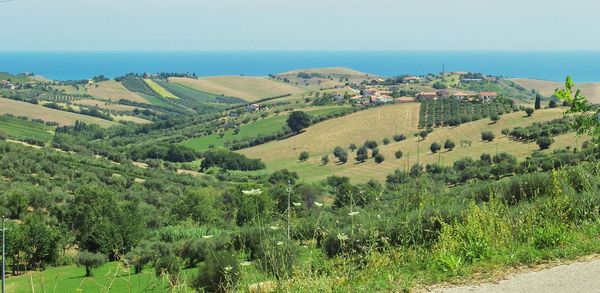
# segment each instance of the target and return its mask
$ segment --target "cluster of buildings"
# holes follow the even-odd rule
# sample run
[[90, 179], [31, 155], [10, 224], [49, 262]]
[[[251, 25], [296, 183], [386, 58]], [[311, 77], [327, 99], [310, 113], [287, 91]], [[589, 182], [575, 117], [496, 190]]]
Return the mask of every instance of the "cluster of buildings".
[[482, 102], [489, 102], [494, 100], [498, 98], [498, 92], [481, 92], [477, 94], [475, 93], [459, 92], [453, 93], [455, 94], [450, 95], [448, 91], [444, 90], [438, 90], [440, 91], [426, 92], [420, 92], [417, 96], [421, 99], [431, 99], [436, 100], [441, 98], [445, 98], [452, 97], [459, 100], [464, 100], [473, 101], [477, 99]]
[[13, 90], [17, 88], [16, 87], [11, 81], [6, 80], [2, 80], [0, 83], [0, 88]]
[[362, 91], [362, 95], [357, 95], [351, 98], [351, 101], [356, 104], [364, 104], [362, 105], [371, 104], [382, 104], [398, 102], [412, 102], [416, 101], [416, 98], [407, 96], [403, 97], [398, 97], [394, 98], [391, 92], [387, 90], [378, 89], [374, 88], [367, 88]]

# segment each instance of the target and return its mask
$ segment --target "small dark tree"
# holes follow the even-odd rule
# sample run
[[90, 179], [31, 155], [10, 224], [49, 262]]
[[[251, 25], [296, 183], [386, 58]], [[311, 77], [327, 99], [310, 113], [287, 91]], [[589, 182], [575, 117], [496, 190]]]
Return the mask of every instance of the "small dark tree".
[[385, 158], [382, 154], [378, 154], [374, 157], [376, 158], [374, 159], [376, 163], [380, 164], [381, 163], [385, 160]]
[[308, 160], [309, 156], [309, 153], [305, 151], [301, 152], [299, 156], [299, 160], [303, 162], [307, 160]]
[[506, 136], [508, 136], [510, 133], [510, 129], [506, 128], [505, 128], [501, 130], [501, 133]]
[[432, 153], [437, 153], [441, 148], [441, 146], [436, 142], [435, 142], [430, 145], [430, 149]]
[[388, 145], [390, 143], [390, 139], [386, 137], [386, 138], [383, 139], [383, 143], [384, 145]]
[[86, 273], [86, 277], [92, 276], [92, 269], [100, 266], [107, 262], [107, 258], [106, 255], [99, 253], [93, 253], [86, 251], [80, 251], [76, 259], [76, 263], [81, 266], [85, 267]]
[[372, 140], [367, 140], [366, 142], [365, 140], [364, 147], [371, 149], [373, 149], [377, 147], [378, 146], [377, 142], [376, 142]]
[[403, 152], [400, 150], [399, 150], [395, 152], [395, 155], [396, 159], [401, 159], [403, 155]]
[[398, 135], [394, 135], [393, 140], [394, 138], [394, 141], [398, 142], [402, 141], [406, 139], [406, 136], [404, 134], [400, 134]]
[[528, 117], [532, 116], [533, 112], [534, 114], [534, 109], [532, 108], [526, 108], [525, 111]]
[[378, 155], [379, 153], [379, 149], [377, 148], [375, 148], [372, 150], [371, 157], [374, 157]]
[[556, 108], [557, 106], [557, 102], [553, 100], [552, 99], [549, 103], [549, 108]]
[[535, 101], [535, 105], [534, 105], [536, 110], [541, 109], [541, 96], [538, 92], [538, 94], [536, 94]]
[[537, 139], [536, 142], [541, 150], [544, 150], [549, 148], [553, 142], [553, 139], [550, 137], [546, 136], [542, 136]]
[[311, 121], [312, 120], [310, 115], [305, 113], [306, 112], [298, 111], [293, 111], [289, 116], [286, 122], [287, 122], [287, 126], [291, 129], [294, 134], [296, 134], [310, 125]]
[[355, 160], [359, 162], [365, 162], [368, 158], [368, 151], [366, 147], [362, 147], [358, 149], [356, 153], [357, 156], [356, 156]]
[[426, 130], [422, 130], [424, 131], [420, 131], [418, 134], [421, 138], [423, 140], [428, 136], [429, 132]]
[[490, 131], [485, 131], [481, 133], [481, 137], [483, 141], [491, 142], [492, 141], [495, 139], [495, 135]]
[[453, 140], [447, 139], [444, 144], [444, 149], [449, 150], [447, 151], [452, 151], [455, 147], [456, 145]]
[[357, 146], [353, 143], [352, 142], [349, 146], [350, 151], [353, 152], [357, 149]]
[[329, 162], [329, 156], [327, 155], [323, 155], [323, 158], [322, 156], [321, 161], [323, 165], [327, 165]]
[[498, 114], [494, 114], [490, 116], [491, 121], [494, 123], [495, 123], [500, 120], [500, 116]]

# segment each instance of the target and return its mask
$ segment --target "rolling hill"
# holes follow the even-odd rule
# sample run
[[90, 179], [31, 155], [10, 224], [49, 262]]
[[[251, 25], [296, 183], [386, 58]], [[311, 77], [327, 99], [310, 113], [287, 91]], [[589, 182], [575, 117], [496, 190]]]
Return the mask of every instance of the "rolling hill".
[[365, 76], [370, 74], [362, 72], [350, 68], [342, 67], [326, 67], [324, 68], [314, 68], [298, 69], [281, 73], [277, 75], [292, 75], [300, 73], [316, 74], [329, 75], [335, 75], [358, 76]]
[[[544, 80], [531, 79], [523, 78], [514, 78], [510, 80], [523, 87], [531, 90], [531, 89], [535, 90], [544, 96], [553, 96], [555, 89], [564, 87], [564, 83]], [[590, 83], [576, 83], [575, 88], [581, 89], [582, 93], [588, 97], [591, 102], [596, 103], [600, 103], [600, 82], [594, 82]]]
[[203, 91], [216, 94], [240, 98], [246, 101], [251, 102], [261, 99], [283, 95], [300, 93], [304, 91], [303, 89], [287, 84], [279, 82], [263, 77], [227, 76], [218, 76], [216, 77], [208, 77], [196, 79], [175, 77], [168, 80], [171, 82], [178, 83]]
[[104, 81], [87, 87], [87, 91], [90, 95], [104, 99], [108, 100], [117, 101], [121, 99], [125, 99], [136, 102], [141, 103], [149, 103], [149, 101], [145, 99], [141, 96], [134, 92], [130, 91], [126, 88], [120, 83], [115, 81]]
[[[269, 171], [286, 168], [297, 172], [303, 178], [309, 181], [321, 180], [332, 174], [351, 177], [354, 182], [363, 182], [373, 179], [384, 180], [393, 170], [408, 168], [417, 162], [417, 147], [419, 146], [419, 163], [424, 164], [438, 162], [450, 166], [454, 161], [466, 156], [477, 158], [483, 153], [509, 152], [519, 158], [523, 158], [539, 147], [534, 143], [525, 143], [513, 141], [500, 134], [503, 128], [512, 128], [562, 117], [564, 109], [537, 110], [532, 117], [524, 117], [524, 112], [516, 112], [503, 115], [497, 123], [491, 124], [488, 118], [454, 127], [445, 127], [437, 128], [421, 143], [412, 135], [418, 130], [417, 125], [419, 110], [419, 103], [384, 106], [359, 112], [312, 126], [295, 138], [272, 142], [239, 151], [248, 157], [261, 158], [267, 165]], [[360, 146], [366, 139], [378, 141], [380, 153], [387, 159], [381, 164], [377, 164], [372, 160], [358, 164], [354, 161], [355, 154], [350, 154], [348, 163], [340, 165], [333, 163], [322, 166], [320, 157], [327, 154], [333, 160], [332, 151], [338, 145], [347, 150], [350, 143]], [[457, 145], [454, 151], [432, 154], [428, 147], [434, 142], [442, 143], [447, 139], [453, 140]], [[575, 139], [573, 134], [567, 134], [556, 137], [551, 149], [560, 148], [582, 142]], [[401, 142], [392, 142], [388, 145], [383, 145], [382, 140], [387, 137], [391, 140], [395, 133], [407, 135], [408, 139]], [[482, 142], [480, 135], [485, 129], [495, 133], [496, 140], [490, 143]], [[306, 162], [300, 163], [297, 158], [302, 151], [307, 151], [311, 158]], [[394, 154], [399, 149], [405, 154], [401, 160], [395, 159]], [[460, 147], [460, 140], [471, 140], [471, 146]], [[296, 146], [294, 151], [294, 139]]]

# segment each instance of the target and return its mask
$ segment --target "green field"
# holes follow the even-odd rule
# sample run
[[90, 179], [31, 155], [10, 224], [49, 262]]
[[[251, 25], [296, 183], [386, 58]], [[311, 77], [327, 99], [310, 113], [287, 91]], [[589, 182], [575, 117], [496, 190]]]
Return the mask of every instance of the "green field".
[[[235, 139], [240, 140], [246, 138], [256, 137], [260, 135], [270, 135], [281, 131], [287, 120], [288, 114], [281, 114], [278, 116], [273, 116], [256, 121], [252, 123], [243, 125], [239, 127], [240, 131], [236, 136], [233, 130], [226, 131], [224, 137], [220, 138], [218, 134], [214, 134], [197, 138], [184, 141], [182, 144], [187, 147], [197, 150], [205, 150], [209, 148], [209, 146], [220, 147], [224, 146], [225, 142], [234, 140]], [[322, 109], [307, 111], [310, 114], [314, 116], [322, 116], [342, 111], [348, 107], [328, 107]]]
[[161, 86], [153, 80], [151, 79], [144, 79], [144, 82], [155, 92], [159, 95], [164, 98], [174, 99], [178, 99], [180, 98], [176, 96]]
[[26, 83], [32, 81], [32, 78], [24, 76], [18, 76], [9, 74], [4, 72], [0, 72], [0, 81], [5, 80], [9, 80], [13, 82], [20, 83]]
[[198, 90], [182, 84], [178, 83], [169, 82], [163, 81], [156, 81], [159, 85], [181, 98], [196, 101], [212, 103], [220, 102], [225, 103], [245, 103], [245, 101], [237, 98], [217, 95], [203, 91]]
[[14, 117], [2, 115], [0, 118], [0, 134], [5, 134], [9, 138], [20, 140], [28, 138], [33, 138], [44, 141], [48, 141], [52, 139], [53, 135], [53, 128], [40, 123], [37, 123]]

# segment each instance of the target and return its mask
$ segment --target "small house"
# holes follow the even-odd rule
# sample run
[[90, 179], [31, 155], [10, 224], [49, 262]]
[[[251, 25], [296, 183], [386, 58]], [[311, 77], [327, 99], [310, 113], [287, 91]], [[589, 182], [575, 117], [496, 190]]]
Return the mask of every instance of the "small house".
[[480, 92], [479, 95], [479, 100], [483, 102], [489, 102], [498, 98], [498, 94], [495, 92]]
[[343, 93], [334, 93], [332, 96], [332, 100], [336, 102], [341, 102], [345, 100], [345, 94]]
[[394, 101], [393, 97], [392, 97], [388, 95], [381, 95], [376, 97], [376, 103], [390, 103]]
[[416, 98], [407, 96], [403, 96], [401, 97], [395, 98], [394, 101], [398, 103], [402, 103], [415, 102], [416, 100]]
[[418, 95], [419, 98], [424, 99], [432, 99], [434, 100], [438, 98], [438, 96], [437, 92], [420, 92]]
[[403, 78], [402, 77], [402, 82], [405, 83], [419, 83], [421, 79], [417, 76], [408, 76]]
[[250, 104], [246, 106], [246, 111], [248, 112], [252, 112], [259, 111], [260, 109], [260, 105], [258, 104]]
[[362, 94], [365, 98], [366, 97], [376, 96], [378, 92], [378, 90], [373, 88], [366, 88], [368, 89], [364, 89]]
[[457, 92], [452, 95], [455, 99], [462, 100], [473, 100], [471, 99], [475, 96], [473, 94], [464, 92]]
[[358, 95], [351, 97], [350, 100], [353, 104], [363, 104], [361, 105], [368, 104], [370, 101], [370, 99], [360, 95]]

